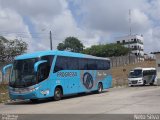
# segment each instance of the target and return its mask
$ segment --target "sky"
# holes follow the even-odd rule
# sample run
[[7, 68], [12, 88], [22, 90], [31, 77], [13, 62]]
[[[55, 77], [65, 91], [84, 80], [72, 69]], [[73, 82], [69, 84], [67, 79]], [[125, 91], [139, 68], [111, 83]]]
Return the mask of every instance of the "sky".
[[81, 40], [85, 47], [89, 47], [95, 44], [103, 44], [115, 42], [116, 38], [119, 37], [125, 36], [129, 34], [129, 8], [131, 11], [131, 18], [132, 34], [136, 34], [143, 35], [144, 39], [144, 49], [145, 53], [149, 53], [155, 51], [160, 51], [160, 0], [0, 0], [0, 35], [7, 37], [9, 39], [14, 39], [16, 38], [21, 39], [28, 43], [28, 52], [32, 52], [42, 50], [50, 50], [49, 39], [49, 31], [52, 31], [53, 45], [53, 49], [56, 49], [58, 43], [62, 42], [67, 37], [72, 36], [76, 37]]

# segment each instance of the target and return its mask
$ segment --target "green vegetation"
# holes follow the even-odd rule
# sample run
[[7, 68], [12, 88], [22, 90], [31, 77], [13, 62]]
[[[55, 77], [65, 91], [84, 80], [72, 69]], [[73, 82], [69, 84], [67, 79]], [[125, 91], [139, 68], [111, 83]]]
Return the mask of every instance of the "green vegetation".
[[15, 56], [19, 55], [26, 52], [28, 44], [27, 46], [27, 43], [21, 40], [16, 39], [12, 40], [9, 40], [2, 36], [0, 36], [0, 62], [9, 62], [13, 60]]
[[[0, 63], [1, 66], [0, 67], [4, 65], [4, 63], [7, 63], [12, 62], [15, 56], [25, 53], [27, 50], [27, 45], [28, 47], [27, 43], [21, 40], [16, 39], [12, 40], [9, 40], [2, 36], [0, 36], [0, 61], [1, 65]], [[3, 85], [1, 82], [0, 85], [0, 104], [1, 102], [5, 102], [9, 99], [7, 85], [5, 81], [3, 81]]]
[[119, 56], [128, 54], [130, 50], [127, 48], [118, 44], [115, 44], [111, 43], [113, 44], [98, 45], [94, 45], [89, 48], [83, 50], [83, 53], [88, 54], [95, 56], [102, 57], [106, 57]]
[[58, 44], [57, 49], [60, 50], [65, 50], [73, 52], [79, 52], [83, 51], [83, 45], [80, 40], [75, 37], [67, 37], [63, 42]]
[[80, 40], [74, 37], [67, 37], [63, 42], [58, 44], [57, 49], [60, 50], [64, 50], [74, 52], [80, 52], [82, 53], [91, 55], [101, 57], [105, 57], [120, 56], [128, 54], [130, 51], [130, 49], [123, 46], [119, 44], [114, 43], [101, 45], [94, 45], [88, 48], [84, 49], [83, 49], [84, 47]]

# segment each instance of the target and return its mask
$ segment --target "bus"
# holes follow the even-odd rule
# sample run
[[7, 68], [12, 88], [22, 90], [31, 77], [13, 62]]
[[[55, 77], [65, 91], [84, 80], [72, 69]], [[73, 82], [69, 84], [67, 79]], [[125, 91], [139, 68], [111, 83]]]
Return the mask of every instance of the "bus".
[[21, 99], [26, 100], [24, 99], [28, 99], [35, 102], [40, 99], [53, 97], [56, 100], [60, 100], [63, 96], [71, 94], [80, 93], [84, 93], [94, 91], [101, 93], [103, 89], [109, 89], [112, 85], [112, 79], [110, 61], [108, 58], [102, 58], [84, 54], [76, 53], [65, 51], [60, 51], [57, 50], [53, 51], [44, 51], [27, 54], [22, 55], [15, 57], [13, 63], [5, 66], [2, 71], [3, 75], [5, 76], [7, 69], [11, 70], [10, 74], [9, 85], [9, 95], [12, 100]]
[[130, 71], [128, 78], [128, 82], [129, 86], [140, 85], [148, 85], [146, 84], [150, 85], [154, 85], [156, 81], [156, 68], [134, 68], [134, 69]]

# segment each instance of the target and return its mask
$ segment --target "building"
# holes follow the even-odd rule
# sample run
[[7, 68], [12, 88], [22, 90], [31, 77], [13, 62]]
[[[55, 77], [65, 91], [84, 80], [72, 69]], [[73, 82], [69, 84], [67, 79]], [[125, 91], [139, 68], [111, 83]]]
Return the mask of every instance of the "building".
[[144, 60], [144, 47], [143, 43], [144, 39], [143, 41], [143, 36], [141, 35], [131, 35], [127, 36], [121, 37], [116, 40], [117, 44], [120, 44], [126, 47], [131, 49], [131, 52], [137, 56], [140, 60]]

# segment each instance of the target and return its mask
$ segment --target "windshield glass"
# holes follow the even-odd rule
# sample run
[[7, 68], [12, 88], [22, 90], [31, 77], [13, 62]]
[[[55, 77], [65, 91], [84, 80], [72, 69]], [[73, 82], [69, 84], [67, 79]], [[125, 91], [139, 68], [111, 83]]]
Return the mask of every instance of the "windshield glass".
[[13, 67], [10, 80], [10, 86], [15, 87], [25, 87], [36, 84], [36, 76], [34, 70], [34, 65], [38, 60], [38, 58], [32, 58], [32, 59], [16, 60], [14, 61], [13, 66]]
[[129, 75], [129, 78], [135, 78], [142, 77], [142, 70], [140, 70], [136, 69], [138, 70], [131, 71]]
[[[13, 64], [13, 68], [11, 73], [9, 85], [12, 87], [20, 88], [24, 87], [28, 87], [32, 85], [36, 84], [42, 81], [47, 79], [49, 75], [50, 71], [50, 70], [54, 56], [50, 55], [46, 56], [43, 56], [39, 58], [35, 58], [20, 60], [15, 60]], [[38, 66], [38, 70], [36, 74], [34, 71], [34, 64], [39, 61], [41, 60], [47, 60], [47, 63], [43, 63]]]

